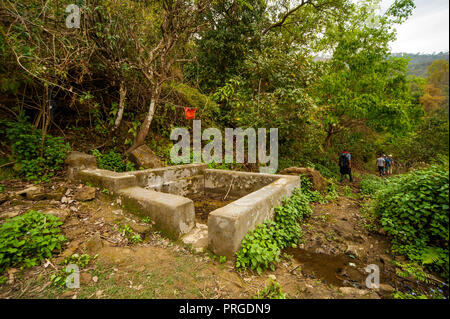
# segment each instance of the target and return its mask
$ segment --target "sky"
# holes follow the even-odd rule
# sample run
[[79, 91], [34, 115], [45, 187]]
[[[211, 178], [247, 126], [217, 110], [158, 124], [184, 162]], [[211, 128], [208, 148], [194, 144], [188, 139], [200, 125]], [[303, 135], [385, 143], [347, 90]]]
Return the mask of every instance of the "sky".
[[[397, 31], [397, 40], [391, 44], [391, 51], [394, 53], [404, 52], [409, 53], [435, 53], [443, 51], [449, 51], [449, 0], [414, 0], [416, 7], [407, 21], [396, 27]], [[395, 0], [382, 0], [380, 4], [383, 13]]]

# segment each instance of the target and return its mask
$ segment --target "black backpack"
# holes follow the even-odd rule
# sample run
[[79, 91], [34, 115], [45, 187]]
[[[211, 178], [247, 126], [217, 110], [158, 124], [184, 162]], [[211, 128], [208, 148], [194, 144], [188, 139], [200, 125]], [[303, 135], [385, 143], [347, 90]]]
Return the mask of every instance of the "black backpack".
[[349, 160], [347, 154], [341, 154], [339, 158], [339, 166], [344, 168], [348, 168], [349, 166]]

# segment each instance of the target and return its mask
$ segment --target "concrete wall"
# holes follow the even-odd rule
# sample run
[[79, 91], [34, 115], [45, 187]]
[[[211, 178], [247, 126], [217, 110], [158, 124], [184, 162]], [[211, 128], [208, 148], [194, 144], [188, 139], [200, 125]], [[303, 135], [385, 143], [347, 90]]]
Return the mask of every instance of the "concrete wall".
[[88, 182], [98, 187], [107, 189], [115, 195], [121, 197], [125, 208], [138, 215], [150, 217], [167, 236], [177, 239], [193, 230], [195, 226], [195, 214], [193, 201], [185, 197], [198, 192], [209, 192], [218, 193], [224, 196], [229, 190], [229, 196], [241, 198], [224, 207], [210, 213], [208, 221], [208, 244], [210, 249], [218, 255], [232, 257], [239, 248], [242, 240], [249, 231], [253, 230], [256, 226], [273, 217], [275, 207], [281, 204], [283, 198], [291, 195], [294, 188], [300, 186], [300, 178], [293, 176], [262, 174], [208, 169], [206, 164], [185, 165], [123, 173], [118, 173], [96, 168], [95, 157], [85, 154], [75, 152], [68, 155], [69, 178], [77, 181]]
[[150, 190], [184, 196], [188, 196], [194, 193], [201, 192], [204, 190], [204, 173], [207, 166], [206, 164], [193, 164], [191, 165], [183, 165], [163, 168], [138, 171], [128, 173], [136, 176], [137, 180], [139, 186]]
[[208, 221], [208, 236], [209, 248], [216, 254], [222, 256], [233, 257], [235, 252], [239, 250], [242, 241], [246, 234], [267, 219], [272, 219], [274, 215], [274, 208], [282, 203], [282, 199], [291, 195], [295, 187], [300, 187], [300, 178], [292, 176], [283, 176], [268, 185], [241, 198], [224, 207], [216, 210], [210, 213]]
[[255, 173], [242, 172], [222, 170], [208, 169], [205, 172], [205, 192], [217, 193], [225, 195], [230, 189], [229, 195], [236, 197], [241, 197], [249, 194], [275, 181], [281, 177], [280, 175], [276, 175]]

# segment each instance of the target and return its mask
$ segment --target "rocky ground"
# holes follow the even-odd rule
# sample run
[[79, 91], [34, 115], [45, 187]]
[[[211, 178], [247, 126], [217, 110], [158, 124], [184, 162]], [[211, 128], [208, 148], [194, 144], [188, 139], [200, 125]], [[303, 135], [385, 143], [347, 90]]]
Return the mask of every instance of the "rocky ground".
[[[282, 261], [274, 272], [265, 272], [260, 276], [251, 272], [236, 272], [231, 261], [220, 263], [217, 257], [209, 253], [198, 253], [182, 243], [169, 241], [152, 228], [151, 220], [143, 221], [123, 210], [120, 202], [109, 197], [106, 191], [83, 185], [71, 185], [61, 179], [45, 184], [36, 185], [13, 181], [2, 182], [5, 188], [0, 197], [0, 222], [33, 209], [58, 216], [64, 222], [62, 229], [68, 241], [62, 252], [51, 260], [46, 260], [39, 266], [28, 269], [9, 269], [7, 273], [8, 282], [0, 287], [0, 298], [252, 298], [268, 284], [269, 280], [276, 280], [288, 298], [390, 298], [394, 289], [405, 290], [418, 287], [416, 282], [396, 276], [389, 254], [389, 242], [383, 234], [370, 232], [365, 226], [366, 222], [360, 212], [361, 201], [353, 197], [358, 197], [358, 185], [353, 185], [355, 196], [343, 196], [330, 203], [314, 205], [314, 214], [303, 223], [304, 243], [295, 249], [291, 248], [284, 251]], [[50, 280], [51, 276], [64, 268], [59, 262], [75, 253], [96, 256], [81, 272], [81, 288], [69, 289], [53, 285]], [[381, 270], [380, 289], [374, 290], [367, 289], [365, 267], [376, 264]], [[133, 244], [120, 228], [126, 224], [143, 238], [143, 242]]]

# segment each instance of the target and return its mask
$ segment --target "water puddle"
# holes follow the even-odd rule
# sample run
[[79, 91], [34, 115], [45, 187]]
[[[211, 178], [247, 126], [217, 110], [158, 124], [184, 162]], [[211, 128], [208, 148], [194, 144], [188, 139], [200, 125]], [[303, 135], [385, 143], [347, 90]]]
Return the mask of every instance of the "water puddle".
[[223, 195], [217, 194], [206, 194], [200, 193], [189, 196], [190, 199], [194, 201], [196, 220], [197, 223], [206, 224], [208, 219], [209, 214], [213, 211], [217, 209], [225, 206], [238, 199], [233, 197], [228, 196], [226, 200], [222, 199]]
[[295, 260], [301, 264], [301, 270], [304, 275], [314, 279], [319, 279], [326, 284], [331, 284], [335, 286], [353, 286], [357, 288], [361, 288], [364, 285], [367, 274], [361, 271], [362, 265], [359, 264], [358, 261], [344, 254], [338, 255], [331, 255], [320, 253], [298, 248], [289, 248], [284, 251], [287, 254], [292, 255]]

